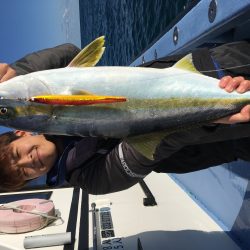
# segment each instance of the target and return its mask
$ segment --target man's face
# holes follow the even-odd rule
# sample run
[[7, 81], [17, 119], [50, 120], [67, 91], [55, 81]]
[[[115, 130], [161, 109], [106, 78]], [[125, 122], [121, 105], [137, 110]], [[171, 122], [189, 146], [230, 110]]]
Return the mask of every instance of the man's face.
[[42, 135], [37, 135], [33, 136], [28, 132], [18, 131], [15, 133], [21, 137], [15, 140], [10, 143], [10, 166], [13, 171], [17, 171], [20, 173], [20, 177], [24, 180], [28, 180], [33, 179], [42, 175], [46, 173], [51, 169], [55, 162], [57, 158], [57, 152], [55, 144], [49, 141]]

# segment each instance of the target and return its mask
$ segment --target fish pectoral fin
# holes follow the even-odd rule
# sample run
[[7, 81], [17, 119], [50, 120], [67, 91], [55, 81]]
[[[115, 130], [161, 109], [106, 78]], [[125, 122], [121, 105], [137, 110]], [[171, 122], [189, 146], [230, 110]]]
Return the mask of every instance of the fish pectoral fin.
[[79, 54], [69, 63], [68, 67], [88, 67], [95, 66], [101, 58], [104, 52], [105, 48], [106, 47], [103, 47], [105, 40], [104, 36], [102, 36], [96, 39], [79, 52]]
[[93, 93], [83, 90], [74, 90], [70, 92], [72, 93], [70, 94], [75, 95], [95, 95]]
[[46, 96], [37, 96], [30, 98], [30, 101], [52, 105], [84, 105], [101, 104], [112, 103], [121, 102], [125, 102], [126, 98], [125, 97], [113, 96], [109, 96], [89, 95], [48, 95]]
[[193, 63], [192, 56], [192, 54], [189, 54], [187, 55], [174, 64], [173, 67], [181, 69], [195, 73], [201, 74], [196, 68]]
[[151, 160], [155, 159], [154, 158], [153, 156], [157, 146], [161, 141], [164, 137], [171, 133], [169, 130], [161, 130], [163, 131], [158, 131], [146, 134], [145, 134], [129, 137], [125, 139], [123, 139], [137, 151], [145, 157]]

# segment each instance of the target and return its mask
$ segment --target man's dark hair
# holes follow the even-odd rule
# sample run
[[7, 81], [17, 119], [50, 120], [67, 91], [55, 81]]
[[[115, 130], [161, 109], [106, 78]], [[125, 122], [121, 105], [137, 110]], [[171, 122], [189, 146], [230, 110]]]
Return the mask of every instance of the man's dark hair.
[[11, 132], [7, 132], [0, 135], [0, 190], [3, 191], [14, 191], [22, 188], [26, 183], [21, 177], [20, 179], [20, 172], [18, 171], [17, 170], [14, 174], [12, 170], [11, 172], [10, 164], [11, 158], [10, 160], [11, 154], [10, 147], [10, 143], [20, 137], [16, 135], [12, 130]]

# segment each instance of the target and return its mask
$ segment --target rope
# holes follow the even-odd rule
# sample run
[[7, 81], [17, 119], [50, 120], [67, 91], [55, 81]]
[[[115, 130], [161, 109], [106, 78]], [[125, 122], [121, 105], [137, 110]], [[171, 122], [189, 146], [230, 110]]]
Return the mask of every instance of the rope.
[[250, 66], [250, 64], [244, 64], [246, 65], [241, 65], [235, 66], [224, 68], [212, 70], [208, 70], [198, 71], [202, 73], [211, 72], [215, 72], [223, 70], [233, 69], [238, 68], [249, 66]]
[[48, 219], [55, 220], [59, 219], [62, 217], [55, 216], [51, 216], [46, 213], [45, 213], [38, 211], [34, 210], [30, 211], [28, 211], [24, 209], [22, 209], [14, 205], [10, 205], [9, 204], [5, 205], [1, 205], [0, 208], [1, 209], [14, 209], [18, 211], [27, 213], [32, 214], [38, 215], [44, 217]]

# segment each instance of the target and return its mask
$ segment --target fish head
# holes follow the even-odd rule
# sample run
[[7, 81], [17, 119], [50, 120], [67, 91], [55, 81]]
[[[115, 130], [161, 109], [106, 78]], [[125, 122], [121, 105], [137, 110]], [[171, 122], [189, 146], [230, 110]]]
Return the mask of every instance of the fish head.
[[35, 132], [39, 132], [39, 129], [46, 127], [48, 125], [47, 122], [51, 117], [50, 109], [48, 105], [44, 105], [40, 104], [32, 103], [26, 100], [20, 99], [0, 99], [0, 125], [20, 130]]
[[1, 123], [2, 125], [6, 125], [7, 122], [8, 124], [8, 120], [12, 119], [16, 116], [16, 112], [15, 108], [11, 107], [13, 106], [4, 105], [0, 105], [0, 117]]
[[48, 94], [49, 92], [47, 85], [40, 79], [35, 75], [37, 74], [30, 73], [32, 74], [22, 75], [18, 76], [11, 79], [0, 84], [0, 97], [3, 98], [12, 99], [25, 98], [27, 99], [33, 96], [40, 94]]

